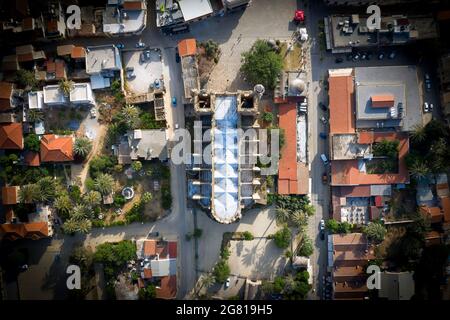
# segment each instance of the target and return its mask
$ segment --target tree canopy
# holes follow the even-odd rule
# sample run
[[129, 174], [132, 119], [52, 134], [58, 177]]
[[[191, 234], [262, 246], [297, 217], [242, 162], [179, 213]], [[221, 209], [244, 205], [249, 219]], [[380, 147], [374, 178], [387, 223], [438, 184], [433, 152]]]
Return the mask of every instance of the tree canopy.
[[273, 49], [265, 40], [257, 40], [249, 51], [242, 54], [242, 63], [241, 69], [247, 80], [253, 85], [262, 84], [268, 88], [273, 89], [276, 85], [277, 79], [283, 68], [283, 58], [276, 52]]

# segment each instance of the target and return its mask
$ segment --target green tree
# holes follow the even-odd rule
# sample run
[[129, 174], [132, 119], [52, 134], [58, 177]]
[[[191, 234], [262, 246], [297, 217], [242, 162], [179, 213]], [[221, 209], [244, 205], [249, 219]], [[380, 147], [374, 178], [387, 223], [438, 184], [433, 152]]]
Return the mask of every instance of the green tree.
[[25, 137], [24, 142], [25, 149], [27, 149], [31, 151], [38, 152], [40, 151], [40, 141], [39, 137], [35, 134], [30, 134]]
[[83, 203], [87, 206], [91, 208], [97, 206], [101, 204], [102, 198], [101, 194], [97, 191], [93, 190], [90, 191], [83, 195]]
[[411, 134], [411, 139], [416, 143], [421, 143], [425, 141], [426, 137], [426, 131], [424, 126], [420, 124], [415, 124], [417, 125], [413, 126], [413, 130]]
[[142, 163], [139, 161], [133, 161], [131, 165], [131, 166], [133, 170], [133, 171], [137, 172], [141, 170], [142, 168]]
[[230, 269], [227, 260], [223, 259], [221, 259], [215, 266], [213, 272], [213, 273], [216, 283], [223, 283], [226, 281], [230, 274]]
[[329, 232], [334, 234], [337, 233], [338, 233], [339, 226], [339, 222], [333, 219], [328, 219], [325, 224], [326, 228]]
[[29, 109], [27, 115], [27, 120], [30, 122], [36, 122], [43, 121], [44, 119], [44, 114], [40, 110], [34, 109]]
[[127, 104], [122, 109], [120, 115], [125, 123], [129, 129], [135, 129], [139, 128], [140, 124], [140, 111], [136, 106]]
[[59, 82], [59, 88], [63, 93], [65, 96], [69, 96], [71, 92], [74, 88], [74, 82], [70, 80], [64, 79]]
[[39, 190], [36, 184], [29, 184], [28, 185], [24, 185], [20, 187], [19, 194], [19, 202], [29, 204], [33, 203], [38, 202], [40, 197], [39, 194]]
[[370, 222], [368, 225], [363, 228], [363, 233], [365, 233], [369, 239], [375, 242], [376, 243], [381, 243], [384, 239], [386, 235], [387, 231], [385, 227], [382, 224], [374, 222]]
[[76, 139], [74, 145], [73, 150], [75, 154], [83, 158], [84, 158], [91, 152], [92, 148], [92, 144], [91, 140], [86, 137], [81, 137]]
[[29, 87], [33, 88], [37, 86], [38, 82], [33, 71], [30, 71], [25, 69], [21, 69], [16, 72], [15, 80], [20, 86], [25, 87]]
[[214, 284], [215, 280], [214, 275], [208, 273], [204, 275], [203, 275], [201, 280], [201, 284], [200, 291], [204, 286], [207, 289], [211, 287]]
[[292, 214], [290, 218], [293, 225], [297, 228], [301, 230], [302, 230], [307, 226], [308, 222], [308, 218], [303, 212], [297, 211], [293, 213]]
[[244, 240], [250, 241], [254, 239], [254, 235], [250, 232], [248, 231], [244, 231], [243, 234]]
[[71, 209], [72, 209], [73, 205], [71, 200], [67, 194], [64, 194], [57, 197], [54, 202], [54, 206], [60, 216], [66, 219], [67, 218], [69, 217]]
[[97, 156], [93, 157], [89, 163], [89, 172], [92, 178], [96, 178], [100, 173], [111, 173], [116, 163], [114, 158], [109, 156], [103, 155], [99, 156]]
[[145, 204], [150, 202], [153, 198], [152, 194], [150, 192], [146, 192], [142, 195], [141, 200], [144, 204]]
[[425, 178], [430, 172], [430, 169], [427, 164], [423, 161], [415, 161], [415, 162], [411, 164], [408, 168], [409, 172], [411, 176], [418, 180]]
[[303, 235], [302, 239], [297, 252], [299, 256], [309, 257], [310, 256], [313, 254], [314, 249], [312, 241], [307, 235]]
[[261, 40], [257, 40], [248, 52], [243, 53], [242, 58], [242, 64], [241, 69], [247, 80], [254, 85], [260, 83], [272, 90], [276, 85], [277, 79], [281, 72], [283, 67], [283, 58], [271, 48], [267, 41]]
[[274, 239], [275, 243], [279, 248], [284, 249], [288, 248], [290, 244], [291, 240], [291, 236], [292, 234], [290, 229], [286, 226], [284, 226], [281, 230], [277, 231], [274, 235]]
[[138, 293], [138, 296], [140, 300], [148, 300], [155, 299], [156, 297], [156, 287], [152, 284], [150, 284], [145, 287], [146, 288], [141, 288]]
[[275, 210], [275, 218], [277, 223], [280, 224], [280, 225], [288, 222], [290, 217], [290, 213], [288, 209], [280, 207]]
[[264, 112], [262, 116], [262, 118], [265, 122], [272, 123], [272, 122], [274, 118], [273, 113], [269, 112]]
[[385, 156], [391, 158], [396, 158], [398, 155], [399, 141], [397, 140], [392, 140], [392, 141], [384, 139], [379, 142], [373, 145], [373, 152], [374, 156]]
[[55, 200], [54, 199], [56, 195], [57, 184], [56, 180], [52, 177], [50, 176], [46, 176], [37, 181], [36, 185], [39, 192], [38, 197], [38, 201], [46, 203], [50, 201]]
[[95, 189], [103, 195], [108, 195], [112, 193], [113, 192], [114, 184], [114, 180], [113, 178], [110, 174], [100, 173], [95, 180]]

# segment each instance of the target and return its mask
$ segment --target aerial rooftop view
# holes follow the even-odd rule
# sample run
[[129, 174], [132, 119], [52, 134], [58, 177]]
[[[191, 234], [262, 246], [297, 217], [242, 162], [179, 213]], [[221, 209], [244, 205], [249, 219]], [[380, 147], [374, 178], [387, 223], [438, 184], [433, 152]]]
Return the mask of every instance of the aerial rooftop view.
[[449, 1], [358, 0], [0, 0], [0, 300], [149, 300], [171, 300], [194, 304], [199, 300], [264, 300], [276, 304], [278, 300], [450, 300], [450, 5]]

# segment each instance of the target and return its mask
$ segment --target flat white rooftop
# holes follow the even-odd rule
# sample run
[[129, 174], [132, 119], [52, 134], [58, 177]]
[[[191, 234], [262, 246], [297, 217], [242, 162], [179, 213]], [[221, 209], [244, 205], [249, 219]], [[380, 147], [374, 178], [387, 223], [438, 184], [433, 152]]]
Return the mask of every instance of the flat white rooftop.
[[59, 85], [49, 85], [44, 87], [43, 88], [44, 103], [46, 104], [64, 104], [68, 101], [59, 87]]
[[212, 13], [213, 11], [211, 4], [209, 0], [181, 0], [178, 2], [181, 9], [185, 22], [199, 18]]
[[37, 91], [33, 92], [29, 92], [28, 95], [28, 101], [29, 109], [42, 109], [44, 102], [43, 91]]
[[117, 48], [113, 45], [104, 45], [106, 46], [87, 47], [86, 52], [86, 72], [89, 74], [93, 74], [101, 72], [103, 70], [116, 70], [120, 69], [120, 59]]
[[75, 86], [74, 87], [70, 94], [70, 101], [73, 102], [89, 102], [93, 101], [93, 98], [92, 91], [90, 83], [77, 83], [73, 85]]

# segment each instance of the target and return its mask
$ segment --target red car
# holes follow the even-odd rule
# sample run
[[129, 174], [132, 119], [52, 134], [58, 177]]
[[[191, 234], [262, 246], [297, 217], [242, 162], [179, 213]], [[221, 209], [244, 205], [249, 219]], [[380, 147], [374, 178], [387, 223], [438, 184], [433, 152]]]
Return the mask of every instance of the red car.
[[296, 10], [295, 13], [294, 17], [294, 21], [298, 23], [300, 22], [304, 22], [305, 19], [304, 12], [303, 10]]

